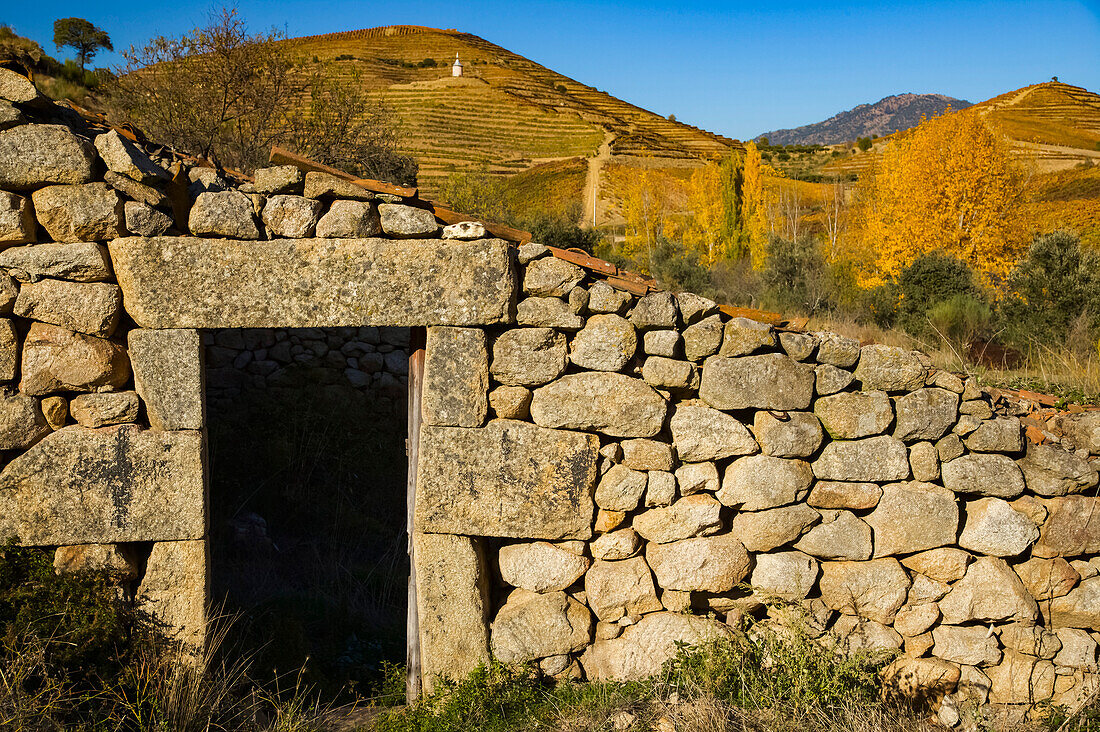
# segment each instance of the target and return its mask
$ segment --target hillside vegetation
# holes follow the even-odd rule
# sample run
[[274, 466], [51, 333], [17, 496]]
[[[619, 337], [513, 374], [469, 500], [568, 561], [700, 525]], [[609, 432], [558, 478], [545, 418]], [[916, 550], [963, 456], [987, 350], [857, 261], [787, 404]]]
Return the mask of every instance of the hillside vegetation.
[[[1020, 203], [1030, 231], [1035, 234], [1064, 229], [1077, 233], [1085, 245], [1100, 246], [1100, 166], [1100, 95], [1072, 85], [1054, 81], [1024, 87], [972, 106], [990, 128], [1003, 135], [1013, 153], [1029, 171], [1028, 185]], [[785, 176], [812, 184], [800, 187], [807, 226], [811, 231], [822, 232], [822, 202], [831, 198], [831, 190], [837, 180], [847, 188], [881, 161], [884, 152], [901, 133], [865, 139], [866, 151], [856, 144], [855, 138], [833, 145], [782, 145], [769, 138], [770, 145], [761, 147], [765, 160]]]
[[[420, 166], [420, 184], [430, 193], [438, 190], [450, 171], [483, 168], [498, 174], [514, 174], [553, 160], [594, 156], [607, 133], [612, 155], [649, 156], [683, 164], [720, 155], [739, 142], [665, 118], [551, 70], [473, 34], [415, 26], [395, 26], [285, 40], [302, 66], [329, 64], [342, 83], [356, 85], [381, 97], [397, 112], [406, 128], [402, 151], [415, 156]], [[464, 66], [463, 78], [452, 79], [450, 67], [457, 54]]]

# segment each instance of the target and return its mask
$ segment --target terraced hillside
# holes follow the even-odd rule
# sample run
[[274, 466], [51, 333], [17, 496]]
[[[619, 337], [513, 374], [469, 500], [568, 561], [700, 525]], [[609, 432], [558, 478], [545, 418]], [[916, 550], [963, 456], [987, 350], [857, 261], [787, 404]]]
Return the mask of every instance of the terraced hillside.
[[496, 89], [480, 79], [467, 77], [448, 78], [394, 85], [381, 92], [387, 103], [400, 116], [405, 139], [403, 151], [419, 161], [421, 184], [428, 185], [451, 170], [484, 166], [492, 173], [513, 174], [529, 169], [538, 160], [593, 155], [604, 137], [601, 129], [577, 116], [557, 113], [533, 105], [517, 104], [512, 96]]
[[1083, 88], [1053, 81], [1025, 87], [974, 105], [988, 121], [1034, 157], [1042, 170], [1049, 171], [1069, 168], [1083, 161], [1100, 163], [1100, 96]]
[[1100, 95], [1076, 86], [1054, 81], [1027, 86], [974, 105], [1014, 139], [1065, 146], [1094, 149], [1100, 141]]
[[[406, 128], [405, 150], [421, 164], [421, 184], [430, 194], [449, 171], [484, 167], [493, 173], [514, 174], [546, 162], [575, 157], [593, 157], [608, 136], [611, 156], [651, 157], [678, 166], [721, 154], [740, 142], [665, 118], [558, 73], [474, 35], [457, 31], [413, 26], [392, 26], [287, 40], [302, 65], [327, 64], [346, 82], [380, 95], [396, 110]], [[457, 53], [464, 66], [464, 76], [454, 80], [449, 69]]]

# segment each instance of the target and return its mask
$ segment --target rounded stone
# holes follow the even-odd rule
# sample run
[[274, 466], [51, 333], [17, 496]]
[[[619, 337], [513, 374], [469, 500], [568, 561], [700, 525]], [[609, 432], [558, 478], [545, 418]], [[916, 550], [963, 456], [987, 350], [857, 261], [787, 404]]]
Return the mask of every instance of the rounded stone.
[[894, 436], [905, 441], [920, 440], [937, 440], [949, 431], [958, 418], [958, 395], [945, 389], [933, 388], [923, 388], [897, 398], [895, 402], [897, 421], [894, 432]]
[[822, 575], [819, 585], [822, 599], [828, 607], [843, 613], [870, 619], [888, 625], [892, 623], [897, 612], [905, 603], [910, 585], [908, 575], [895, 558], [884, 558], [862, 562], [842, 561], [822, 563]]
[[591, 316], [582, 329], [573, 337], [570, 359], [576, 366], [597, 371], [619, 371], [633, 358], [637, 349], [637, 337], [635, 329], [626, 319], [613, 314]]
[[564, 372], [566, 367], [567, 345], [564, 335], [549, 328], [517, 328], [504, 331], [498, 336], [493, 345], [490, 372], [494, 379], [508, 386], [538, 386], [554, 380]]
[[721, 525], [721, 504], [709, 494], [697, 494], [680, 498], [667, 507], [652, 508], [638, 514], [633, 521], [633, 529], [649, 542], [667, 543], [700, 535], [714, 533]]
[[651, 437], [659, 433], [663, 427], [668, 407], [663, 397], [643, 381], [621, 374], [602, 372], [583, 372], [567, 375], [548, 385], [535, 390], [531, 406], [532, 419], [538, 425], [551, 428], [601, 432], [613, 437]]
[[750, 582], [754, 592], [765, 597], [772, 596], [788, 601], [798, 601], [808, 596], [816, 584], [820, 570], [818, 562], [801, 551], [789, 551], [761, 554], [756, 556]]
[[432, 237], [438, 234], [440, 227], [431, 211], [401, 204], [382, 203], [378, 207], [381, 227], [384, 233], [393, 238], [417, 238]]
[[531, 397], [530, 389], [520, 386], [500, 386], [489, 393], [488, 398], [490, 406], [498, 418], [507, 419], [524, 419], [528, 417]]
[[874, 557], [913, 553], [955, 543], [959, 521], [959, 511], [953, 494], [948, 490], [930, 483], [908, 482], [888, 485], [883, 488], [883, 495], [876, 507], [866, 519], [874, 531], [875, 540]]
[[600, 535], [589, 544], [593, 559], [612, 561], [627, 559], [633, 556], [641, 549], [642, 543], [641, 539], [631, 527], [619, 530], [613, 531]]
[[757, 452], [759, 448], [749, 431], [743, 424], [731, 415], [701, 404], [682, 404], [676, 406], [670, 422], [673, 441], [680, 459], [686, 462], [701, 462], [717, 460], [736, 455], [745, 455]]
[[262, 219], [270, 235], [290, 238], [305, 238], [313, 236], [321, 213], [322, 203], [317, 200], [294, 195], [274, 195], [267, 199], [262, 212]]
[[912, 391], [923, 386], [928, 372], [923, 355], [897, 347], [875, 344], [860, 348], [859, 361], [855, 371], [855, 378], [861, 382], [864, 390], [879, 390], [889, 392]]
[[719, 593], [729, 591], [747, 576], [749, 568], [749, 557], [743, 545], [731, 533], [715, 536], [691, 538], [669, 543], [650, 543], [646, 549], [646, 559], [656, 578], [658, 587], [668, 590], [698, 591]]
[[820, 420], [826, 432], [834, 439], [853, 439], [884, 433], [893, 421], [894, 416], [891, 401], [884, 392], [853, 392], [821, 397], [814, 404], [814, 413]]
[[793, 503], [805, 497], [813, 481], [813, 474], [809, 463], [801, 460], [779, 458], [766, 455], [752, 455], [735, 459], [725, 471], [721, 488], [715, 496], [725, 505], [738, 507], [742, 511], [757, 511]]
[[787, 458], [811, 456], [820, 447], [823, 437], [822, 425], [815, 415], [807, 412], [791, 412], [775, 413], [767, 411], [757, 411], [754, 417], [752, 431], [764, 454], [775, 457]]
[[499, 550], [498, 560], [502, 578], [510, 585], [535, 592], [543, 593], [566, 589], [584, 574], [591, 563], [588, 559], [544, 541], [506, 545]]
[[704, 362], [699, 393], [702, 400], [714, 408], [725, 410], [752, 408], [782, 410], [805, 410], [812, 400], [814, 387], [814, 372], [809, 366], [795, 361], [780, 352], [732, 358], [712, 356]]
[[551, 256], [535, 260], [527, 264], [523, 280], [523, 287], [526, 294], [534, 296], [561, 297], [566, 295], [584, 279], [584, 271], [575, 265], [564, 260]]
[[1009, 557], [1016, 556], [1026, 551], [1039, 536], [1039, 529], [1027, 516], [1013, 509], [1009, 503], [999, 498], [984, 498], [965, 503], [965, 521], [958, 542], [961, 547], [982, 554], [1001, 557]]
[[869, 560], [873, 549], [871, 529], [869, 525], [849, 511], [834, 510], [836, 511], [822, 511], [822, 522], [812, 528], [795, 544], [795, 548], [810, 555], [824, 559], [845, 560]]

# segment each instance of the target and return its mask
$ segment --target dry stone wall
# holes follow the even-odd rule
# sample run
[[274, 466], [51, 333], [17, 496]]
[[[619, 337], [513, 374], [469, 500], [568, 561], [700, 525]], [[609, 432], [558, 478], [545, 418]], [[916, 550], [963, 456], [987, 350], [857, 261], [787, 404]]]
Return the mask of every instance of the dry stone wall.
[[993, 393], [933, 367], [922, 353], [820, 333], [786, 332], [743, 318], [725, 316], [714, 303], [694, 295], [656, 292], [639, 297], [618, 291], [535, 243], [519, 248], [521, 291], [515, 327], [490, 328], [484, 349], [451, 329], [429, 328], [429, 346], [463, 351], [446, 359], [479, 376], [462, 381], [428, 370], [425, 386], [467, 406], [425, 421], [416, 513], [419, 530], [506, 538], [488, 544], [492, 601], [483, 610], [489, 625], [478, 647], [506, 661], [536, 661], [546, 673], [591, 678], [635, 678], [656, 672], [678, 642], [722, 637], [749, 615], [774, 625], [796, 624], [843, 652], [886, 650], [901, 654], [888, 672], [892, 679], [937, 679], [949, 709], [969, 700], [1002, 704], [1069, 703], [1096, 688], [1099, 575], [1096, 454], [1100, 451], [1100, 412], [1063, 415], [1025, 434], [1026, 406], [995, 400]]
[[381, 417], [404, 417], [407, 407], [408, 373], [410, 333], [408, 328], [363, 326], [358, 328], [222, 329], [203, 332], [207, 380], [206, 393], [210, 409], [215, 410], [236, 400], [245, 392], [264, 392], [276, 396], [285, 391], [305, 388], [332, 389], [337, 395], [350, 386], [371, 396], [365, 403], [372, 412]]
[[[1057, 415], [1038, 423], [1028, 409], [932, 366], [923, 354], [822, 333], [790, 332], [724, 313], [715, 303], [690, 293], [627, 293], [539, 244], [508, 245], [472, 222], [445, 228], [416, 201], [376, 194], [334, 176], [281, 167], [258, 171], [254, 182], [240, 183], [85, 125], [81, 119], [28, 93], [11, 101], [0, 144], [0, 377], [7, 383], [0, 399], [0, 535], [56, 549], [59, 572], [99, 566], [115, 570], [133, 596], [193, 643], [201, 639], [207, 585], [204, 373], [225, 398], [241, 387], [278, 388], [278, 374], [295, 362], [347, 379], [403, 387], [404, 327], [428, 326], [412, 543], [419, 600], [419, 630], [425, 678], [462, 674], [488, 658], [536, 663], [547, 676], [622, 679], [655, 673], [680, 642], [697, 643], [727, 635], [747, 617], [779, 626], [793, 624], [845, 652], [883, 648], [901, 653], [887, 677], [934, 687], [948, 712], [967, 700], [1001, 704], [1068, 703], [1096, 688], [1100, 611], [1099, 412]], [[0, 89], [26, 89], [5, 76]]]

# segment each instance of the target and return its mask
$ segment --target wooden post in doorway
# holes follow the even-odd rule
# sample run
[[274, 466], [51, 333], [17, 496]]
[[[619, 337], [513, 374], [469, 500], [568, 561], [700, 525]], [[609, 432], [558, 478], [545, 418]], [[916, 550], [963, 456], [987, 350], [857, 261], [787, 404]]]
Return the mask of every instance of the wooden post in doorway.
[[407, 628], [406, 632], [407, 652], [406, 703], [411, 704], [421, 695], [422, 686], [419, 629], [413, 532], [419, 440], [421, 420], [421, 399], [423, 387], [425, 357], [426, 329], [422, 327], [413, 327], [410, 334], [410, 349], [408, 374], [407, 439], [407, 518], [408, 552], [410, 565], [408, 587]]

